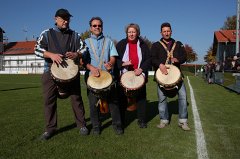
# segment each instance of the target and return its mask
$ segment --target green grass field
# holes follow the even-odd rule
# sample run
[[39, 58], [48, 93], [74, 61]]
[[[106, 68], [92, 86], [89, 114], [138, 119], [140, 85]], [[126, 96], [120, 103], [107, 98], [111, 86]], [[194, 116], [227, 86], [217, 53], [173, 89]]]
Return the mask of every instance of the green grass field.
[[[185, 83], [187, 87], [188, 99], [189, 124], [192, 130], [188, 132], [182, 131], [177, 125], [178, 118], [177, 105], [177, 98], [171, 98], [169, 101], [169, 107], [172, 113], [171, 124], [164, 129], [159, 130], [156, 126], [159, 122], [159, 118], [157, 106], [158, 101], [157, 96], [156, 83], [150, 78], [147, 87], [148, 101], [147, 105], [148, 129], [141, 129], [137, 127], [136, 112], [128, 112], [126, 115], [126, 126], [124, 135], [120, 136], [115, 135], [111, 126], [111, 118], [107, 118], [103, 123], [104, 130], [100, 136], [87, 135], [89, 136], [80, 136], [79, 132], [74, 123], [73, 114], [69, 99], [58, 101], [58, 121], [59, 133], [48, 141], [42, 141], [38, 140], [39, 136], [43, 133], [44, 129], [43, 104], [41, 88], [41, 75], [0, 75], [0, 121], [1, 129], [0, 134], [1, 138], [0, 143], [0, 159], [23, 159], [52, 158], [107, 159], [198, 159], [195, 131], [194, 121], [188, 83], [185, 77]], [[240, 96], [218, 85], [207, 85], [202, 78], [187, 74], [193, 89], [205, 137], [208, 155], [210, 159], [240, 159], [240, 154]], [[86, 95], [86, 86], [82, 80], [82, 94], [86, 111], [87, 124], [90, 129], [89, 108]]]

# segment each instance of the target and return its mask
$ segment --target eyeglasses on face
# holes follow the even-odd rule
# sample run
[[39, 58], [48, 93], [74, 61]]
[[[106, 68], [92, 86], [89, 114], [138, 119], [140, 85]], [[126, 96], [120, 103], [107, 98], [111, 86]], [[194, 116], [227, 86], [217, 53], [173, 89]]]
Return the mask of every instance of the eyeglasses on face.
[[130, 34], [134, 34], [138, 32], [134, 31], [129, 31], [126, 33]]
[[71, 18], [67, 18], [57, 17], [61, 22], [65, 22], [68, 21], [69, 23], [70, 19]]
[[97, 27], [101, 28], [103, 26], [101, 25], [92, 25], [92, 27], [96, 28]]

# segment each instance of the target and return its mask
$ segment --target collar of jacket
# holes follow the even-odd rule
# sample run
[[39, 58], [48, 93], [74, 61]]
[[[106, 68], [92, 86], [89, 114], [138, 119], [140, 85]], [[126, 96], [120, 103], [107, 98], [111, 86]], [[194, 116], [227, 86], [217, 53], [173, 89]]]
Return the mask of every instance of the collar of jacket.
[[[140, 46], [144, 41], [141, 39], [143, 38], [138, 37], [138, 39], [140, 43]], [[124, 38], [126, 39], [124, 41], [126, 45], [128, 42], [128, 38]]]
[[[172, 44], [176, 41], [172, 38], [171, 37], [169, 41], [172, 41]], [[160, 40], [161, 41], [165, 44], [166, 44], [164, 40], [163, 39], [162, 37]]]
[[102, 39], [104, 37], [102, 32], [98, 37], [96, 35], [92, 34], [91, 34], [90, 38], [98, 40]]
[[[53, 29], [58, 32], [62, 32], [57, 26], [56, 27], [55, 25]], [[68, 28], [63, 32], [65, 33], [67, 33], [71, 31], [72, 30]]]

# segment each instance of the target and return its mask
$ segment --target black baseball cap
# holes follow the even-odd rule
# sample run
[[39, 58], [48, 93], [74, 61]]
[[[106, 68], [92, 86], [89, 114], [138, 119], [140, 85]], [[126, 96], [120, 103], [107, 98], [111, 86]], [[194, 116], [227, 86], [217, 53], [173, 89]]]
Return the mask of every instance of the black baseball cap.
[[70, 19], [68, 18], [73, 17], [69, 12], [67, 9], [60, 8], [62, 9], [57, 10], [55, 14], [55, 17], [59, 17], [58, 16], [64, 19]]

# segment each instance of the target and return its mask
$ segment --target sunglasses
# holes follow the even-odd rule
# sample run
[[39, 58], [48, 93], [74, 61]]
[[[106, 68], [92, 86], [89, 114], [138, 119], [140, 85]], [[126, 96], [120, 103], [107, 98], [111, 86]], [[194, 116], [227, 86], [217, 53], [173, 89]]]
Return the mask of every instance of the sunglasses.
[[96, 28], [98, 26], [100, 28], [103, 26], [101, 25], [92, 25], [92, 27]]
[[65, 18], [59, 17], [57, 18], [60, 19], [61, 22], [68, 21], [70, 21], [70, 18], [66, 17]]

